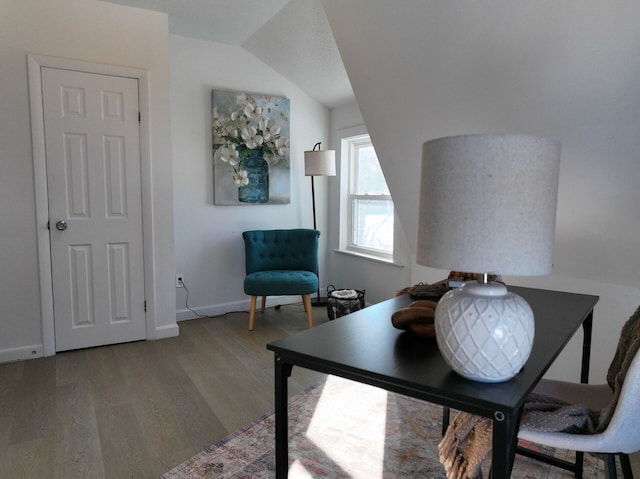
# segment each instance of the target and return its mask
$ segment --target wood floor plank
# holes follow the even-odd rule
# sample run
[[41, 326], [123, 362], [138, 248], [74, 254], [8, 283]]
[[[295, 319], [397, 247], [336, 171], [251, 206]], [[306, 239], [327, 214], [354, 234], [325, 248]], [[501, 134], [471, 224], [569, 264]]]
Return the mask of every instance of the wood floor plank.
[[70, 385], [59, 386], [56, 390], [56, 424], [54, 468], [55, 473], [54, 477], [71, 479], [90, 478], [100, 479], [104, 478], [104, 469], [102, 461], [102, 454], [94, 406], [89, 384], [85, 382], [78, 382]]
[[7, 463], [0, 465], [0, 477], [6, 478], [35, 479], [56, 479], [54, 468], [50, 466], [54, 460], [54, 456], [55, 452], [50, 439], [42, 437], [34, 440], [9, 445], [7, 453], [8, 457]]
[[[115, 355], [118, 348], [114, 346], [93, 348], [87, 351], [85, 367], [85, 372], [88, 381], [91, 387], [91, 392], [96, 409], [104, 409], [119, 405], [126, 404], [131, 391], [127, 388], [128, 384], [124, 380]], [[117, 345], [124, 348], [129, 345]]]
[[133, 408], [128, 404], [122, 404], [95, 411], [98, 427], [105, 475], [105, 479], [119, 479], [123, 478], [138, 479], [146, 478], [153, 474], [157, 477], [161, 472], [153, 460], [147, 449], [148, 440], [139, 425]]
[[15, 361], [17, 362], [12, 362], [0, 364], [0, 390], [10, 387], [23, 377], [24, 366], [28, 361]]
[[[235, 430], [273, 408], [271, 404], [270, 395], [262, 394], [265, 388], [259, 381], [254, 380], [250, 372], [238, 367], [238, 363], [231, 355], [219, 354], [215, 356], [222, 359], [223, 363], [215, 363], [210, 360], [210, 355], [203, 353], [180, 357], [180, 363], [190, 379], [209, 406], [213, 410], [228, 432]], [[213, 368], [211, 364], [223, 364], [223, 367]], [[241, 381], [233, 380], [239, 377], [243, 377]]]
[[43, 382], [36, 379], [32, 382], [27, 378], [16, 385], [13, 396], [13, 419], [9, 444], [18, 444], [52, 436], [55, 434], [55, 422], [56, 402], [55, 387], [36, 387], [32, 385]]
[[126, 390], [129, 391], [127, 405], [130, 405], [139, 426], [145, 438], [146, 448], [154, 459], [154, 463], [171, 464], [175, 463], [174, 451], [183, 449], [185, 443], [188, 443], [191, 433], [185, 426], [184, 419], [178, 411], [175, 403], [164, 385], [166, 381], [172, 379], [166, 377], [165, 363], [164, 358], [157, 355], [154, 349], [150, 347], [151, 342], [130, 343], [114, 350], [114, 356], [122, 375]]
[[56, 386], [63, 386], [76, 384], [87, 381], [87, 374], [92, 374], [87, 369], [88, 359], [91, 349], [85, 350], [69, 351], [56, 355], [56, 369], [55, 374]]
[[163, 385], [171, 399], [177, 415], [181, 420], [180, 426], [189, 432], [187, 444], [182, 444], [183, 449], [186, 445], [191, 449], [202, 450], [226, 435], [227, 431], [222, 422], [212, 410], [188, 377], [180, 376], [167, 381]]
[[[261, 317], [262, 321], [258, 328], [258, 323], [252, 332], [247, 331], [245, 318], [238, 318], [239, 314], [208, 320], [202, 322], [205, 329], [216, 337], [224, 338], [224, 347], [237, 357], [255, 377], [273, 384], [273, 353], [266, 349], [266, 344], [277, 339], [308, 329], [304, 309], [301, 304], [294, 303], [282, 306], [278, 309], [273, 308], [267, 309]], [[319, 325], [329, 321], [324, 308], [315, 308], [315, 324]]]
[[[9, 436], [10, 436], [13, 419], [9, 406], [10, 402], [8, 401], [2, 403], [3, 409], [0, 409], [0, 477], [12, 477], [8, 475], [8, 466], [11, 460], [9, 453]], [[9, 396], [5, 394], [5, 398]]]

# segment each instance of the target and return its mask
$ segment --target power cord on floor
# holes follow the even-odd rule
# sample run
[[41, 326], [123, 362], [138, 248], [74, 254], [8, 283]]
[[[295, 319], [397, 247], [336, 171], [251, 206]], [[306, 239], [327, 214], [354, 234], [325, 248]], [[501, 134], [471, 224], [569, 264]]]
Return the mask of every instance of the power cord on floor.
[[180, 277], [179, 282], [185, 290], [186, 294], [185, 303], [185, 308], [195, 314], [196, 316], [204, 318], [209, 316], [204, 316], [200, 314], [196, 311], [191, 308], [188, 304], [189, 294], [189, 290], [187, 286], [184, 281], [185, 280], [181, 278]]
[[[226, 312], [219, 315], [214, 316], [210, 315], [203, 315], [199, 313], [193, 309], [188, 305], [189, 294], [189, 290], [183, 278], [179, 278], [179, 282], [185, 290], [186, 294], [185, 301], [185, 308], [194, 314], [199, 318], [209, 318], [214, 319], [226, 316], [227, 315], [237, 313], [244, 313], [248, 314], [250, 312], [245, 310], [231, 311]], [[276, 310], [278, 310], [283, 306], [279, 305], [272, 307]]]
[[179, 282], [185, 290], [186, 294], [185, 301], [185, 308], [194, 314], [199, 318], [209, 318], [214, 319], [219, 318], [225, 316], [229, 314], [238, 313], [248, 313], [248, 311], [231, 311], [214, 316], [210, 315], [203, 315], [199, 313], [193, 309], [188, 305], [189, 295], [189, 290], [186, 284], [183, 279], [179, 279]]

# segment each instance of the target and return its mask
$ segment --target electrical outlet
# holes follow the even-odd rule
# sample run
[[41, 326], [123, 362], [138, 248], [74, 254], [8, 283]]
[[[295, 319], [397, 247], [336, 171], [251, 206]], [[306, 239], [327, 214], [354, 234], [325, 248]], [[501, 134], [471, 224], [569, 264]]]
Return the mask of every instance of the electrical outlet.
[[176, 288], [183, 288], [184, 286], [184, 274], [176, 274], [175, 279], [176, 277]]

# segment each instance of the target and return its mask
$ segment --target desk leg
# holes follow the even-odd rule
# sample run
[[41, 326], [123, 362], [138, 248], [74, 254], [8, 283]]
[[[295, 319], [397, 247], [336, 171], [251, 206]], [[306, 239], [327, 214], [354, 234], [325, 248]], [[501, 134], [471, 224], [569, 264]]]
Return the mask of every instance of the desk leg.
[[445, 435], [449, 425], [450, 421], [450, 408], [446, 406], [443, 406], [443, 414], [442, 427], [442, 431], [441, 432], [443, 437]]
[[589, 382], [589, 375], [590, 359], [592, 336], [593, 316], [593, 312], [592, 310], [583, 323], [583, 349], [582, 354], [581, 377], [581, 383], [585, 383], [585, 384]]
[[286, 479], [288, 475], [288, 379], [291, 374], [293, 365], [285, 363], [276, 352], [275, 357], [275, 449], [276, 471], [276, 479]]
[[494, 414], [493, 425], [493, 445], [492, 452], [491, 479], [507, 479], [510, 477], [515, 457], [517, 442], [517, 435], [520, 422], [522, 415], [522, 408], [517, 412], [515, 416], [510, 416], [498, 411]]
[[[589, 380], [590, 359], [592, 338], [593, 316], [593, 311], [591, 311], [583, 323], [583, 345], [581, 371], [581, 383], [587, 384]], [[583, 469], [584, 453], [576, 450], [575, 457], [575, 479], [582, 479], [583, 475]]]

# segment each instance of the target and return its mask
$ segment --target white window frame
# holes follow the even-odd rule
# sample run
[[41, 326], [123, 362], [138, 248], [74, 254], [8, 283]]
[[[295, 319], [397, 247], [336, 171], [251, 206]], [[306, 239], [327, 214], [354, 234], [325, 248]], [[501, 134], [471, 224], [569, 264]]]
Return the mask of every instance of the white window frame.
[[[388, 263], [395, 263], [395, 251], [380, 250], [380, 249], [364, 247], [354, 243], [354, 224], [353, 215], [354, 201], [361, 199], [390, 201], [393, 206], [392, 195], [359, 195], [351, 192], [355, 189], [355, 168], [351, 160], [353, 150], [359, 146], [371, 144], [369, 134], [364, 126], [360, 126], [339, 131], [340, 147], [340, 250], [338, 251]], [[398, 247], [398, 237], [397, 216], [394, 206], [393, 211], [393, 234], [394, 238], [393, 245], [394, 250]]]

